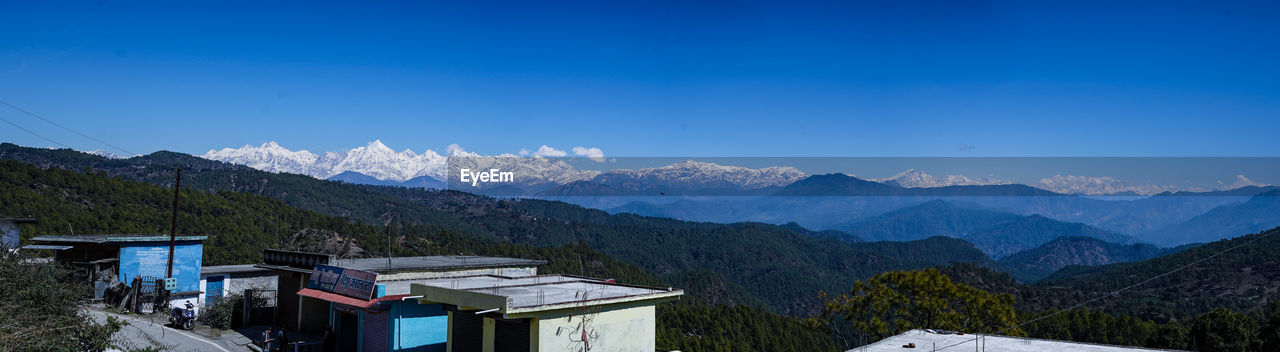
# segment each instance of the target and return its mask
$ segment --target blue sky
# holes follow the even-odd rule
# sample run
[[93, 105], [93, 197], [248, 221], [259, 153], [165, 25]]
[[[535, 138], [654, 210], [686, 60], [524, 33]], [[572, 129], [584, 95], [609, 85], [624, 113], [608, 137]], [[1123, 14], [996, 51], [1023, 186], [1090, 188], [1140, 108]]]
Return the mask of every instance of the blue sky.
[[[782, 2], [455, 2], [443, 3], [203, 2], [99, 1], [73, 5], [10, 1], [0, 6], [0, 99], [139, 154], [164, 149], [200, 154], [210, 149], [277, 141], [289, 148], [317, 151], [347, 149], [377, 139], [396, 149], [443, 151], [451, 143], [486, 154], [532, 150], [544, 144], [564, 150], [577, 146], [597, 147], [615, 156], [1280, 156], [1280, 3], [1274, 2], [956, 2], [891, 1], [810, 3]], [[103, 149], [101, 145], [0, 105], [0, 117], [78, 149]], [[0, 141], [46, 147], [48, 142], [0, 123]]]

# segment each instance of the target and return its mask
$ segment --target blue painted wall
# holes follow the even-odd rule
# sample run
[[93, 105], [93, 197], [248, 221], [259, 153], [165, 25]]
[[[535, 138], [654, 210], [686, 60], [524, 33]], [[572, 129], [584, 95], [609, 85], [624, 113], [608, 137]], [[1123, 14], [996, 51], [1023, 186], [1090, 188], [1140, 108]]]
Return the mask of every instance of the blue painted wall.
[[[123, 283], [130, 284], [134, 277], [141, 276], [151, 276], [163, 279], [166, 275], [169, 253], [168, 242], [138, 242], [121, 244], [119, 276]], [[178, 285], [176, 291], [198, 291], [202, 261], [202, 243], [193, 241], [185, 241], [176, 243], [174, 254], [174, 264], [173, 273]]]
[[393, 308], [393, 321], [391, 342], [393, 351], [412, 351], [416, 352], [427, 351], [445, 351], [447, 346], [448, 316], [442, 305], [438, 304], [418, 304], [412, 301], [405, 301], [396, 304]]
[[7, 220], [0, 220], [0, 243], [0, 247], [11, 248], [18, 248], [20, 239], [19, 225]]

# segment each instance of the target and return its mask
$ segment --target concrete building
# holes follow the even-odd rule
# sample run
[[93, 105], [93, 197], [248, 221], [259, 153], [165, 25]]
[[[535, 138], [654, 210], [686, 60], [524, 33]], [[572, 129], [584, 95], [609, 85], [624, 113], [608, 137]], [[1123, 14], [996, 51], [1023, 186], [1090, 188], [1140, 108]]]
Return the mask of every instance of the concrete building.
[[[384, 310], [366, 312], [364, 309], [379, 303], [407, 296], [409, 287], [385, 283], [455, 276], [478, 275], [531, 276], [537, 273], [536, 267], [546, 261], [510, 258], [467, 256], [432, 256], [380, 258], [338, 259], [331, 255], [270, 249], [264, 252], [264, 263], [255, 266], [270, 270], [277, 275], [277, 321], [290, 330], [306, 332], [318, 332], [337, 324], [335, 331], [347, 343], [367, 337], [372, 341], [369, 345], [383, 345], [375, 339], [385, 338], [388, 334], [362, 333], [366, 326], [364, 318], [366, 314], [389, 314], [394, 305], [379, 305], [375, 308]], [[372, 275], [375, 286], [369, 286], [372, 291], [362, 297], [356, 294], [345, 295], [308, 286], [317, 267], [340, 268], [354, 275]], [[368, 329], [381, 329], [380, 319], [370, 319]], [[413, 311], [410, 316], [429, 317], [437, 312]], [[348, 320], [333, 322], [336, 310], [338, 318]]]
[[[57, 236], [41, 236], [30, 239], [33, 244], [22, 247], [25, 249], [55, 250], [54, 261], [77, 269], [78, 276], [94, 285], [94, 298], [101, 298], [106, 288], [114, 280], [131, 286], [133, 278], [142, 277], [148, 281], [167, 278], [170, 235], [102, 234], [98, 235]], [[177, 235], [173, 255], [173, 276], [177, 281], [177, 288], [170, 294], [170, 306], [178, 307], [188, 302], [199, 307], [203, 241], [208, 237], [195, 235]]]
[[36, 219], [32, 218], [0, 217], [0, 249], [17, 249], [21, 240], [20, 231], [20, 224], [36, 223]]
[[269, 269], [260, 268], [250, 264], [237, 265], [203, 266], [200, 275], [200, 300], [205, 307], [216, 303], [223, 297], [235, 294], [240, 294], [248, 289], [272, 291], [277, 291], [277, 275]]
[[410, 297], [420, 304], [439, 304], [447, 313], [447, 352], [534, 351], [567, 351], [590, 350], [619, 351], [654, 351], [656, 347], [656, 330], [655, 307], [657, 303], [678, 299], [684, 291], [668, 288], [657, 288], [618, 284], [613, 281], [560, 275], [519, 277], [481, 276], [436, 279], [411, 283]]
[[942, 351], [1029, 352], [1047, 351], [1068, 352], [1135, 352], [1172, 351], [1137, 347], [1094, 344], [1065, 341], [1036, 339], [993, 335], [965, 334], [934, 330], [922, 330], [916, 329], [861, 347], [849, 350], [849, 352], [890, 352], [925, 351]]

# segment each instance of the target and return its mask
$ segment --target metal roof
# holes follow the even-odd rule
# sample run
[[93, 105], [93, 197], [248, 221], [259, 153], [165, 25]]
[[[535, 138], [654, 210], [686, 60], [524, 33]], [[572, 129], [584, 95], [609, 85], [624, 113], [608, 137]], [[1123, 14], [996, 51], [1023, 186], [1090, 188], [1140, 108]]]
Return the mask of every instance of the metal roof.
[[385, 285], [387, 295], [401, 294], [408, 295], [411, 291], [411, 284], [419, 284], [454, 289], [462, 289], [485, 288], [490, 287], [564, 282], [571, 281], [581, 281], [604, 282], [604, 280], [559, 274], [551, 274], [521, 277], [508, 277], [496, 275], [476, 275], [452, 277], [425, 279], [414, 279], [379, 281], [375, 284]]
[[390, 295], [369, 300], [363, 300], [356, 298], [349, 297], [334, 293], [308, 288], [304, 288], [295, 293], [298, 295], [331, 302], [349, 305], [361, 308], [368, 308], [378, 303], [386, 301], [399, 301], [407, 295]]
[[73, 246], [67, 245], [46, 245], [30, 244], [21, 247], [21, 249], [28, 250], [64, 250], [68, 249], [73, 248]]
[[[385, 273], [435, 271], [446, 271], [468, 269], [502, 268], [545, 265], [547, 261], [515, 258], [474, 256], [418, 256], [414, 257], [392, 257], [389, 266], [387, 258], [371, 258], [337, 259], [325, 265], [368, 271], [376, 273]], [[253, 265], [258, 268], [303, 273], [309, 273], [313, 270], [281, 265], [264, 264]]]
[[20, 224], [23, 223], [35, 223], [39, 222], [34, 218], [26, 217], [0, 217], [0, 221], [7, 221]]
[[[99, 244], [139, 242], [150, 242], [169, 241], [170, 236], [166, 234], [97, 234], [93, 235], [55, 236], [40, 236], [30, 239], [34, 242], [53, 243]], [[209, 237], [201, 235], [180, 234], [176, 236], [176, 241], [203, 241]]]
[[238, 273], [257, 272], [270, 272], [269, 269], [257, 267], [252, 264], [241, 264], [237, 265], [201, 266], [201, 275], [212, 274]]
[[505, 267], [533, 266], [544, 265], [547, 261], [517, 258], [472, 256], [418, 256], [414, 257], [392, 257], [389, 266], [387, 258], [373, 258], [339, 259], [328, 264], [332, 266], [383, 273], [404, 271], [427, 270], [444, 270]]

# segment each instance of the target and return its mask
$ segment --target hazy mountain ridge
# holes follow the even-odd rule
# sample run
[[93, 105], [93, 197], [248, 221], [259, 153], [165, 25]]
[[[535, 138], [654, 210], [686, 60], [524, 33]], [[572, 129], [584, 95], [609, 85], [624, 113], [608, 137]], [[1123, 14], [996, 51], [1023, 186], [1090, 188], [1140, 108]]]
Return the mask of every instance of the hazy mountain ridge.
[[1037, 215], [1025, 216], [983, 208], [976, 204], [950, 201], [932, 200], [927, 202], [891, 211], [875, 217], [839, 228], [844, 231], [865, 239], [880, 240], [913, 240], [923, 237], [942, 236], [964, 239], [993, 258], [999, 259], [1017, 252], [1037, 247], [1061, 237], [1080, 236], [1094, 237], [1109, 241], [1125, 243], [1132, 242], [1131, 237], [1078, 223], [1068, 223]]
[[1055, 239], [1038, 247], [1021, 251], [1001, 259], [997, 262], [1015, 278], [1023, 282], [1035, 282], [1066, 266], [1077, 265], [1091, 266], [1140, 261], [1171, 253], [1186, 248], [1164, 249], [1148, 244], [1120, 244], [1108, 242], [1094, 237], [1068, 236]]
[[[814, 175], [789, 185], [771, 196], [738, 198], [730, 197], [689, 199], [659, 204], [633, 203], [611, 208], [610, 212], [630, 212], [654, 216], [664, 216], [688, 220], [718, 222], [757, 221], [780, 224], [794, 221], [807, 228], [851, 231], [848, 226], [894, 210], [940, 199], [974, 204], [992, 210], [1026, 216], [1037, 214], [1060, 221], [1081, 223], [1119, 234], [1142, 234], [1183, 223], [1214, 208], [1243, 202], [1256, 193], [1274, 190], [1274, 186], [1261, 187], [1247, 186], [1226, 191], [1164, 193], [1137, 199], [1103, 199], [1059, 194], [1023, 185], [952, 186], [931, 188], [903, 188], [840, 174]], [[1212, 240], [1212, 238], [1190, 238], [1186, 241], [1170, 242], [1143, 235], [1143, 241], [1171, 245]], [[877, 239], [879, 235], [854, 233], [867, 240]], [[1278, 226], [1280, 222], [1261, 221], [1259, 226]]]
[[965, 235], [963, 239], [973, 244], [995, 259], [999, 259], [1021, 251], [1037, 247], [1060, 237], [1083, 236], [1098, 238], [1109, 242], [1130, 243], [1134, 241], [1131, 237], [1090, 226], [1085, 224], [1064, 222], [1038, 215], [1031, 215], [1012, 222], [1005, 223], [992, 228]]
[[1153, 242], [1176, 245], [1185, 243], [1206, 242], [1244, 233], [1250, 233], [1280, 226], [1280, 190], [1273, 189], [1253, 196], [1243, 203], [1226, 205], [1214, 208], [1203, 214], [1194, 217], [1184, 222], [1139, 235], [1144, 239]]

